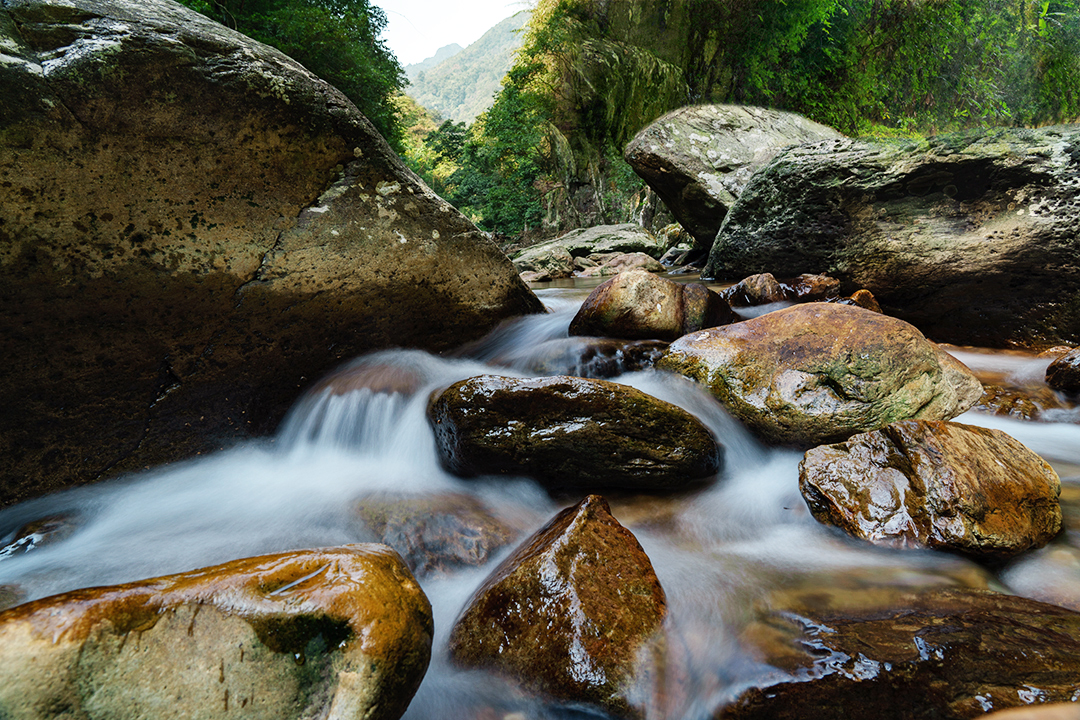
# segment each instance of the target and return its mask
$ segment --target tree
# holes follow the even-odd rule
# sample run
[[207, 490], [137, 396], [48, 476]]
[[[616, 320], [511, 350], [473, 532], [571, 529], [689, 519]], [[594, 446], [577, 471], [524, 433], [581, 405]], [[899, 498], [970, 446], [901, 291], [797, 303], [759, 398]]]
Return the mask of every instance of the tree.
[[397, 152], [404, 152], [404, 128], [393, 97], [408, 83], [402, 67], [379, 37], [387, 22], [384, 11], [367, 0], [179, 0], [184, 4], [231, 28], [279, 49], [343, 92], [375, 126]]

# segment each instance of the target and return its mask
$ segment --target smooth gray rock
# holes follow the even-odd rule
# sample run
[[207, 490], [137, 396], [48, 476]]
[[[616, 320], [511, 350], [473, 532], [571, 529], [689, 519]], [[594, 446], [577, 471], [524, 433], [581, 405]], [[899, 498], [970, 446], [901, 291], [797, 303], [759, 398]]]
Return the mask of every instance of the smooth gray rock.
[[[574, 271], [573, 258], [605, 253], [643, 253], [653, 258], [659, 258], [666, 249], [660, 239], [639, 225], [629, 223], [619, 225], [597, 226], [574, 230], [556, 239], [527, 248], [514, 255], [513, 262], [519, 271], [548, 272], [551, 277], [570, 277]], [[557, 268], [563, 268], [564, 275], [557, 275], [552, 271]]]
[[763, 108], [729, 105], [701, 105], [685, 107], [668, 113], [645, 128], [628, 144], [624, 154], [627, 161], [661, 198], [681, 225], [695, 238], [697, 247], [706, 249], [710, 247], [725, 216], [755, 171], [771, 160], [781, 149], [793, 145], [843, 137], [839, 132], [795, 114]]

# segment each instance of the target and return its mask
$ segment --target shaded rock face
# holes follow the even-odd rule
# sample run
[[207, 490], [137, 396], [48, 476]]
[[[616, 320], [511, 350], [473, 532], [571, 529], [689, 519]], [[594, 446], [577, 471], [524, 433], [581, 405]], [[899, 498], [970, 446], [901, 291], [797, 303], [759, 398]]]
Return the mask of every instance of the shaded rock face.
[[483, 565], [496, 552], [519, 536], [517, 531], [495, 516], [482, 503], [468, 495], [449, 493], [424, 496], [381, 493], [367, 496], [357, 502], [355, 513], [378, 537], [378, 541], [393, 547], [402, 557], [413, 573], [420, 577], [437, 573], [445, 574], [460, 568]]
[[730, 105], [699, 105], [678, 109], [658, 119], [637, 134], [627, 146], [624, 154], [627, 161], [661, 198], [679, 222], [693, 236], [698, 247], [709, 249], [727, 212], [739, 196], [755, 171], [766, 164], [785, 147], [843, 137], [840, 133], [795, 114], [762, 108]]
[[679, 283], [656, 276], [644, 270], [632, 270], [618, 275], [596, 287], [581, 306], [568, 328], [571, 336], [601, 336], [628, 339], [652, 339], [671, 341], [691, 332], [732, 322], [738, 319], [720, 295], [697, 283]]
[[441, 462], [451, 472], [465, 477], [488, 474], [528, 475], [549, 488], [655, 490], [683, 488], [714, 475], [720, 469], [722, 453], [706, 426], [682, 409], [624, 385], [601, 380], [561, 376], [527, 379], [486, 375], [463, 380], [432, 396], [427, 415], [434, 429]]
[[496, 568], [468, 604], [450, 634], [449, 650], [452, 661], [462, 667], [489, 669], [519, 681], [525, 688], [574, 705], [593, 705], [620, 717], [641, 717], [641, 709], [631, 698], [636, 666], [644, 661], [666, 615], [666, 598], [648, 558], [633, 535], [613, 518], [604, 499], [594, 495], [561, 512]]
[[408, 171], [346, 97], [279, 53], [167, 0], [13, 0], [0, 9], [0, 36], [6, 59], [0, 67], [0, 217], [0, 296], [4, 362], [0, 373], [0, 505], [125, 471], [192, 455], [236, 438], [271, 429], [303, 386], [346, 358], [377, 347], [412, 345], [438, 350], [481, 334], [504, 317], [542, 309], [498, 248]]
[[714, 716], [728, 720], [758, 718], [774, 720], [861, 717], [883, 719], [937, 718], [960, 719], [979, 717], [992, 710], [1034, 703], [1074, 701], [1080, 652], [1080, 613], [1027, 599], [978, 590], [936, 590], [908, 594], [889, 607], [834, 611], [789, 609], [765, 617], [770, 632], [759, 633], [758, 653], [763, 661], [782, 670], [773, 684], [749, 689]]
[[433, 625], [428, 601], [397, 555], [382, 545], [357, 545], [236, 560], [224, 565], [129, 584], [80, 590], [27, 603], [0, 613], [0, 716], [23, 718], [86, 717], [133, 718], [242, 718], [361, 717], [396, 719], [403, 713], [423, 676], [429, 660]]
[[527, 248], [514, 255], [513, 262], [519, 272], [545, 272], [549, 278], [571, 277], [575, 269], [574, 259], [605, 253], [617, 253], [621, 254], [642, 253], [652, 258], [659, 258], [666, 249], [660, 239], [647, 230], [634, 223], [609, 226], [596, 226], [574, 230], [556, 239]]
[[1051, 362], [1046, 371], [1046, 382], [1052, 388], [1071, 394], [1080, 394], [1080, 348], [1076, 348]]
[[953, 423], [910, 420], [894, 423], [876, 431], [857, 435], [843, 443], [809, 449], [800, 465], [799, 486], [813, 515], [821, 522], [834, 525], [859, 538], [888, 547], [932, 548], [962, 553], [979, 559], [1002, 560], [1047, 544], [1061, 529], [1060, 481], [1051, 466], [1012, 437], [1000, 431]]
[[656, 367], [681, 373], [704, 384], [730, 411], [760, 437], [770, 442], [807, 446], [843, 440], [856, 433], [876, 429], [896, 421], [908, 419], [949, 420], [975, 403], [982, 394], [981, 386], [969, 370], [905, 322], [857, 307], [828, 303], [807, 303], [780, 310], [746, 321], [688, 335], [674, 342]]
[[1080, 218], [1076, 174], [1080, 125], [1036, 129], [998, 129], [941, 136], [917, 141], [831, 141], [788, 149], [755, 175], [725, 220], [702, 277], [732, 279], [767, 271], [780, 276], [802, 272], [826, 273], [843, 280], [847, 292], [862, 287], [872, 292], [887, 313], [909, 321], [934, 340], [981, 346], [1017, 344], [1043, 346], [1080, 341]]

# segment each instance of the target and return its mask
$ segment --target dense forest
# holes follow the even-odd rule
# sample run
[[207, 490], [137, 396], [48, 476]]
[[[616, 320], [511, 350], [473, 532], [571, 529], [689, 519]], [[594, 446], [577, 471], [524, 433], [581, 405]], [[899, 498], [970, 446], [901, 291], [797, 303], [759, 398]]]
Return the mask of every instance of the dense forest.
[[985, 125], [1034, 126], [1080, 118], [1080, 0], [562, 0], [537, 0], [516, 60], [490, 108], [470, 125], [436, 117], [401, 96], [407, 80], [399, 63], [378, 38], [387, 21], [382, 11], [367, 0], [182, 0], [186, 4], [242, 32], [282, 49], [347, 94], [427, 182], [485, 229], [513, 237], [631, 219], [640, 211], [644, 187], [622, 159], [622, 148], [645, 124], [682, 105], [707, 102], [753, 104], [794, 111], [851, 135], [903, 136]]
[[550, 232], [581, 225], [629, 220], [636, 212], [642, 186], [621, 159], [621, 150], [636, 132], [663, 113], [686, 104], [711, 102], [753, 104], [794, 111], [851, 135], [912, 135], [983, 125], [1036, 126], [1080, 117], [1080, 1], [1067, 0], [628, 0], [538, 0], [524, 44], [492, 108], [468, 128], [447, 123], [426, 139], [442, 166], [436, 178], [429, 167], [417, 167], [441, 192], [486, 229], [511, 235], [542, 226]]

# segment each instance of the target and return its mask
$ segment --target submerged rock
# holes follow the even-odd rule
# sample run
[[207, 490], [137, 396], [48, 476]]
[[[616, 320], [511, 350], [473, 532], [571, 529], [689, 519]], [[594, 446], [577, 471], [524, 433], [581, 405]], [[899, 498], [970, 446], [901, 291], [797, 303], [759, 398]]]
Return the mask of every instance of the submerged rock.
[[1001, 431], [953, 423], [909, 420], [891, 424], [879, 430], [856, 435], [843, 443], [809, 449], [800, 465], [799, 486], [813, 515], [820, 521], [840, 528], [852, 535], [882, 546], [946, 550], [988, 560], [1004, 560], [1028, 550], [1045, 546], [1061, 529], [1060, 481], [1051, 466], [1016, 440]]
[[497, 246], [413, 175], [348, 99], [289, 58], [176, 3], [160, 0], [22, 0], [0, 6], [0, 108], [0, 209], [0, 303], [3, 307], [4, 360], [0, 374], [0, 506], [125, 471], [194, 455], [275, 427], [304, 385], [349, 358], [379, 347], [410, 346], [441, 350], [481, 335], [504, 318], [543, 309]]
[[38, 600], [0, 612], [0, 717], [41, 719], [75, 717], [140, 718], [294, 718], [323, 717], [395, 720], [402, 715], [428, 667], [433, 629], [430, 604], [397, 555], [383, 545], [355, 545], [256, 557], [190, 572], [121, 585], [80, 590]]
[[1080, 348], [1076, 348], [1051, 362], [1046, 371], [1046, 382], [1052, 388], [1070, 394], [1080, 394]]
[[661, 198], [681, 225], [689, 231], [699, 247], [710, 248], [727, 211], [739, 196], [755, 171], [766, 164], [783, 148], [793, 145], [843, 137], [840, 133], [795, 114], [763, 108], [731, 105], [696, 105], [675, 110], [658, 119], [637, 134], [625, 148], [625, 159]]
[[809, 446], [836, 441], [904, 419], [948, 420], [970, 407], [981, 395], [981, 385], [968, 369], [903, 321], [859, 308], [829, 303], [809, 303], [786, 308], [753, 319], [689, 335], [674, 342], [656, 366], [681, 373], [701, 382], [739, 419], [766, 441]]
[[832, 720], [843, 717], [907, 720], [914, 718], [972, 719], [989, 711], [1038, 702], [1074, 701], [1080, 669], [1080, 613], [1027, 599], [985, 591], [952, 589], [911, 592], [886, 605], [835, 609], [816, 607], [817, 602], [766, 610], [749, 648], [760, 660], [779, 669], [771, 681], [743, 691], [734, 701], [713, 715], [724, 720]]
[[599, 336], [634, 339], [674, 340], [688, 333], [726, 323], [734, 322], [737, 318], [720, 295], [700, 284], [692, 283], [679, 283], [659, 277], [643, 270], [634, 270], [620, 274], [595, 288], [582, 305], [570, 324], [569, 334], [581, 336]]
[[466, 607], [449, 635], [450, 660], [461, 667], [488, 669], [517, 680], [525, 688], [573, 706], [591, 705], [620, 717], [642, 717], [642, 698], [633, 691], [639, 664], [649, 664], [648, 656], [659, 635], [666, 612], [666, 598], [651, 564], [635, 537], [612, 517], [603, 498], [593, 495], [561, 513], [526, 541], [490, 575]]
[[492, 359], [492, 364], [513, 368], [530, 375], [566, 375], [589, 378], [610, 378], [625, 373], [652, 368], [668, 347], [666, 342], [654, 340], [622, 340], [614, 338], [588, 337], [568, 337], [549, 340], [532, 347], [512, 349]]
[[824, 272], [843, 280], [847, 293], [859, 287], [871, 291], [886, 312], [910, 322], [935, 340], [976, 346], [1043, 345], [1080, 342], [1080, 274], [1074, 270], [1080, 263], [1080, 191], [1075, 182], [1078, 124], [1036, 129], [985, 129], [915, 140], [834, 140], [786, 149], [750, 180], [719, 230], [703, 277], [725, 280], [768, 271], [780, 276], [807, 271]]
[[518, 532], [499, 519], [479, 501], [468, 495], [457, 493], [445, 493], [434, 495], [415, 495], [379, 493], [365, 496], [356, 503], [355, 513], [381, 542], [393, 547], [401, 556], [414, 574], [420, 577], [436, 573], [447, 573], [465, 567], [484, 565], [495, 552], [516, 539]]
[[714, 476], [720, 468], [722, 451], [707, 428], [687, 411], [628, 386], [601, 380], [561, 376], [527, 379], [485, 375], [463, 380], [432, 396], [427, 415], [433, 427], [441, 462], [450, 472], [467, 477], [488, 474], [528, 475], [549, 488], [566, 488], [585, 491], [595, 488], [613, 488], [629, 490], [674, 490]]

